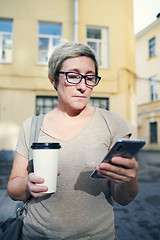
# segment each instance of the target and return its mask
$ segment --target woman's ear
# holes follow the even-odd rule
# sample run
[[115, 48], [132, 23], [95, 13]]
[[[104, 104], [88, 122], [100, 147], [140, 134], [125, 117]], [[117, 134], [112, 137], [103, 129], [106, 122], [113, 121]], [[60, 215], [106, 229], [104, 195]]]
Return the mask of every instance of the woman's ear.
[[48, 74], [48, 76], [49, 80], [54, 87], [56, 89], [57, 89], [56, 86], [55, 82], [51, 75], [52, 74]]
[[53, 80], [50, 74], [48, 74], [49, 82], [50, 80], [51, 84], [53, 84]]

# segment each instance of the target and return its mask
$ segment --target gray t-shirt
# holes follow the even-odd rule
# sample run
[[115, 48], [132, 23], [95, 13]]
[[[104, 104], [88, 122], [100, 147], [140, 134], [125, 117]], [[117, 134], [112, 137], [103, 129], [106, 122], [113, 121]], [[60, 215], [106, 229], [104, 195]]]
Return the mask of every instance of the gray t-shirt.
[[[130, 134], [130, 132], [124, 120], [116, 113], [96, 108], [95, 112], [90, 122], [77, 136], [70, 140], [66, 141], [59, 140], [47, 134], [41, 129], [39, 137], [39, 142], [59, 142], [61, 146], [59, 157], [59, 170], [61, 174], [58, 177], [57, 189], [56, 193], [40, 198], [32, 198], [28, 206], [28, 214], [24, 220], [23, 233], [22, 239], [28, 240], [29, 239], [35, 240], [48, 239], [52, 239], [56, 240], [60, 239], [77, 240], [83, 239], [84, 240], [90, 239], [99, 240], [112, 240], [116, 239], [115, 234], [113, 207], [112, 198], [110, 192], [109, 181], [105, 179], [98, 180], [89, 178], [92, 172], [100, 163], [108, 151], [108, 148], [118, 139]], [[23, 123], [19, 137], [16, 149], [17, 152], [26, 158], [28, 158], [29, 141], [29, 136], [31, 121], [31, 117]]]

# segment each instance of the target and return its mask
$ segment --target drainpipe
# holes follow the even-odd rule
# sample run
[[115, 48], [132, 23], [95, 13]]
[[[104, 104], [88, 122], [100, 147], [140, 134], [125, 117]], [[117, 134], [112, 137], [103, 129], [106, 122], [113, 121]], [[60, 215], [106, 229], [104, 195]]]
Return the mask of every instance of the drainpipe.
[[74, 42], [78, 42], [78, 0], [74, 0]]

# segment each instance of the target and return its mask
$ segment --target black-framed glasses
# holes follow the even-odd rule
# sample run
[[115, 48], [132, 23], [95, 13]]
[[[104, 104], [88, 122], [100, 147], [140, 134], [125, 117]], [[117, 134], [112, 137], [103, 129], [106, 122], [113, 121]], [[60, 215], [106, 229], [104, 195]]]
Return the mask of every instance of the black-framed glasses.
[[61, 72], [60, 70], [59, 74], [64, 74], [66, 77], [67, 82], [73, 84], [78, 84], [82, 81], [83, 77], [85, 80], [85, 84], [89, 86], [93, 87], [97, 85], [98, 85], [98, 84], [101, 79], [101, 77], [96, 75], [89, 74], [87, 75], [83, 75], [79, 73], [75, 72]]

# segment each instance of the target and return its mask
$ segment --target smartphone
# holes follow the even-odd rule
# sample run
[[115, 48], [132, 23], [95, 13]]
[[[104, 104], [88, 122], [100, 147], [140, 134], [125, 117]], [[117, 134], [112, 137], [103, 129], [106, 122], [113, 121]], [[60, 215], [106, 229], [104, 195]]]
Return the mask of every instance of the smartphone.
[[[130, 139], [119, 139], [109, 151], [105, 157], [102, 161], [101, 163], [104, 162], [111, 162], [111, 158], [114, 156], [118, 156], [126, 158], [131, 158], [135, 157], [135, 156], [141, 148], [145, 145], [145, 141], [144, 140]], [[91, 178], [105, 178], [98, 175], [97, 170], [93, 170], [95, 171], [91, 174]]]

